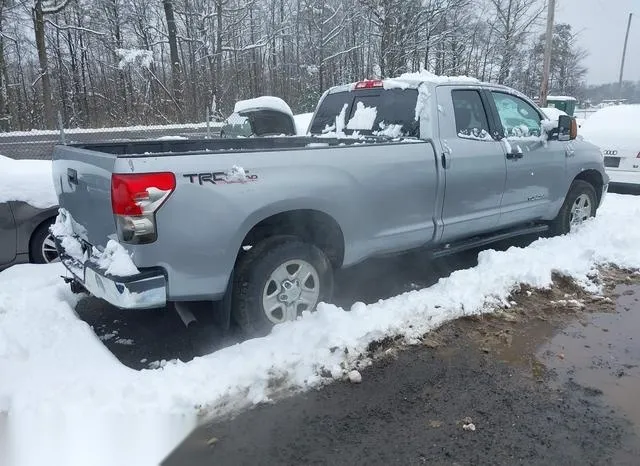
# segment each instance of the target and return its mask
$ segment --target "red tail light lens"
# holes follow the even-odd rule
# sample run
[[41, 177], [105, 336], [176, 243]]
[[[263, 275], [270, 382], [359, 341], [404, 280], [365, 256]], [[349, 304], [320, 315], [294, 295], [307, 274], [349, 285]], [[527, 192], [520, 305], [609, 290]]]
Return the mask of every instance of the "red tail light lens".
[[132, 174], [116, 174], [112, 175], [111, 186], [112, 208], [114, 214], [119, 215], [140, 215], [154, 211], [160, 206], [157, 201], [164, 201], [173, 191], [176, 185], [174, 173], [162, 173]]
[[355, 89], [365, 89], [378, 88], [382, 88], [384, 84], [382, 80], [366, 80], [358, 82], [355, 86]]
[[160, 173], [128, 174], [112, 174], [111, 188], [112, 211], [115, 216], [120, 240], [127, 243], [137, 244], [150, 243], [157, 239], [156, 230], [155, 213], [176, 188], [175, 176], [169, 172]]

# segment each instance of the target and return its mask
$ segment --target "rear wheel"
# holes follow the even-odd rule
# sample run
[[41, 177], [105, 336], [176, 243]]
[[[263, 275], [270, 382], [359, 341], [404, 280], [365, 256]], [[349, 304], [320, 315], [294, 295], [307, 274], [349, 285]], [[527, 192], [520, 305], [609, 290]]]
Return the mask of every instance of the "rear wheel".
[[558, 215], [552, 222], [550, 226], [551, 235], [560, 235], [568, 233], [583, 223], [590, 218], [596, 216], [597, 202], [597, 197], [595, 189], [590, 183], [582, 180], [575, 180], [572, 184]]
[[55, 220], [53, 219], [49, 219], [39, 226], [32, 235], [30, 243], [30, 262], [39, 264], [55, 262], [59, 261], [59, 256], [53, 237], [49, 231], [49, 229]]
[[253, 247], [240, 258], [236, 269], [233, 293], [233, 316], [240, 327], [249, 336], [262, 336], [268, 334], [274, 325], [294, 320], [305, 311], [313, 311], [319, 302], [330, 300], [333, 292], [333, 271], [329, 260], [320, 249], [295, 237], [287, 236], [278, 236], [263, 241]]

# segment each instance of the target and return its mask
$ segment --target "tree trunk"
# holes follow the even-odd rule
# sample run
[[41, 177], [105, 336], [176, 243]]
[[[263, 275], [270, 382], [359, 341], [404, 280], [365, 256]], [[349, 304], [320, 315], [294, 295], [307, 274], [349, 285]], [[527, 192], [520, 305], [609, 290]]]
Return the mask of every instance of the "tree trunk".
[[171, 64], [172, 80], [172, 90], [173, 96], [178, 112], [178, 119], [182, 122], [183, 118], [181, 105], [182, 99], [182, 85], [181, 70], [177, 42], [176, 24], [174, 15], [173, 0], [163, 0], [164, 11], [166, 17]]
[[42, 0], [36, 0], [32, 12], [32, 17], [34, 25], [35, 39], [39, 62], [39, 71], [42, 90], [42, 100], [44, 115], [44, 124], [47, 129], [52, 129], [56, 127], [55, 116], [52, 100], [52, 93], [50, 76], [48, 68], [48, 61], [45, 40], [45, 34], [44, 15], [42, 7]]

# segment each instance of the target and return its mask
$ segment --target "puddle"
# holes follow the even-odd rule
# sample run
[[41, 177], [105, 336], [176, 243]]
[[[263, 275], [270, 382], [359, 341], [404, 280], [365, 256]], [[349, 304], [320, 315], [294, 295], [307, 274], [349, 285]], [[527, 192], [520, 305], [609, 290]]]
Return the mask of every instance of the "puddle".
[[640, 436], [640, 404], [637, 399], [640, 392], [640, 285], [631, 286], [621, 285], [616, 288], [617, 298], [615, 313], [584, 314], [579, 320], [565, 327], [537, 350], [537, 356], [540, 362], [557, 374], [556, 383], [561, 385], [575, 383], [586, 388], [586, 392], [596, 395], [602, 394], [605, 402], [616, 408], [635, 426], [636, 431]]

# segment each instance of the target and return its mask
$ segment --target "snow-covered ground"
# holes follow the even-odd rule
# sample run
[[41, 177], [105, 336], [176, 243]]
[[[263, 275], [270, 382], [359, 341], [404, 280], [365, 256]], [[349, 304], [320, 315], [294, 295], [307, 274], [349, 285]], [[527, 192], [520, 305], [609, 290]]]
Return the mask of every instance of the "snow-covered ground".
[[51, 169], [52, 161], [40, 160], [16, 160], [0, 155], [0, 202], [15, 201], [23, 201], [39, 208], [47, 208], [57, 205], [57, 199], [53, 183]]
[[[478, 266], [456, 272], [428, 288], [406, 293], [368, 306], [357, 302], [349, 310], [321, 303], [318, 312], [276, 327], [268, 337], [247, 341], [185, 363], [178, 361], [156, 364], [157, 369], [136, 371], [123, 366], [103, 345], [88, 325], [73, 312], [76, 299], [58, 277], [64, 272], [61, 264], [16, 266], [0, 274], [0, 424], [5, 410], [13, 463], [22, 466], [41, 464], [64, 465], [157, 464], [202, 416], [220, 414], [270, 400], [274, 389], [279, 392], [309, 389], [330, 381], [347, 377], [350, 371], [368, 364], [361, 358], [370, 342], [389, 336], [401, 335], [406, 343], [417, 343], [423, 335], [447, 321], [466, 315], [488, 312], [507, 301], [508, 295], [520, 282], [536, 287], [548, 287], [554, 270], [573, 277], [594, 293], [599, 289], [589, 278], [600, 264], [616, 264], [622, 267], [640, 268], [640, 228], [634, 228], [640, 217], [640, 197], [609, 194], [597, 217], [569, 236], [538, 240], [526, 248], [513, 247], [503, 252], [488, 250], [480, 253]], [[362, 383], [367, 383], [365, 371]]]

